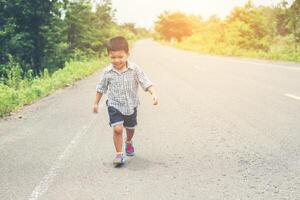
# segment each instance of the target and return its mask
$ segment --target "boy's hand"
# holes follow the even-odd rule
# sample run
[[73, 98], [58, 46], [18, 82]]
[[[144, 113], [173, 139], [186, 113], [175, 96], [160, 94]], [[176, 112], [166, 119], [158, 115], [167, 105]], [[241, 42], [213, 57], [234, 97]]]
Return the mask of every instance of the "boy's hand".
[[153, 105], [158, 105], [158, 99], [156, 95], [152, 95], [153, 103]]
[[93, 107], [93, 113], [96, 113], [94, 114], [98, 113], [98, 104], [94, 104]]

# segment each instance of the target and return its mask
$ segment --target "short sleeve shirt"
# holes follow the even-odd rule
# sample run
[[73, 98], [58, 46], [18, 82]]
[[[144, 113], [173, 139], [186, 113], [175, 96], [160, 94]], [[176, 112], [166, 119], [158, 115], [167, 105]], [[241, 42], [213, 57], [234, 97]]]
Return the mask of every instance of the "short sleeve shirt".
[[127, 62], [127, 68], [124, 72], [119, 72], [114, 68], [112, 64], [108, 65], [103, 71], [99, 82], [97, 85], [97, 91], [102, 93], [106, 93], [108, 98], [108, 106], [111, 106], [119, 110], [122, 114], [126, 115], [130, 115], [134, 113], [134, 109], [138, 106], [139, 102], [138, 95], [138, 90], [139, 84], [145, 92], [149, 88], [152, 84], [152, 83], [138, 65], [131, 62]]

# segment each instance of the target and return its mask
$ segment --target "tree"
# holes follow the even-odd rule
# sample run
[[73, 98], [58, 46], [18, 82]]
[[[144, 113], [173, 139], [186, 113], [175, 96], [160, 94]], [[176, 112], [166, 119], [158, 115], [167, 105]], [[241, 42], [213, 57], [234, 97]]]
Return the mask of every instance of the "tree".
[[[0, 81], [8, 79], [11, 66], [20, 66], [22, 75], [24, 78], [27, 71], [33, 71], [35, 76], [41, 74], [46, 67], [50, 73], [60, 68], [64, 67], [65, 62], [72, 58], [76, 58], [81, 59], [90, 55], [95, 56], [103, 51], [106, 41], [112, 34], [121, 33], [130, 35], [132, 39], [135, 32], [127, 27], [125, 33], [113, 20], [114, 11], [111, 5], [111, 0], [101, 0], [101, 2], [93, 5], [91, 0], [0, 0]], [[15, 65], [11, 64], [12, 60]]]
[[277, 5], [274, 9], [274, 14], [273, 18], [277, 19], [276, 20], [276, 34], [283, 36], [285, 36], [289, 34], [289, 31], [287, 26], [288, 20], [288, 7], [287, 9], [288, 4], [287, 1], [283, 0], [282, 2]]
[[295, 0], [291, 6], [289, 10], [289, 21], [288, 26], [290, 29], [294, 37], [295, 43], [295, 48], [296, 52], [298, 50], [297, 47], [300, 43], [300, 0]]
[[111, 1], [107, 0], [101, 3], [96, 5], [95, 11], [92, 11], [92, 6], [90, 1], [84, 0], [76, 0], [78, 1], [73, 1], [68, 5], [65, 19], [67, 26], [66, 31], [69, 45], [69, 49], [72, 53], [76, 49], [81, 51], [93, 53], [99, 52], [103, 49], [104, 43], [110, 35], [110, 29], [113, 24], [112, 15]]
[[[59, 0], [45, 0], [41, 1], [37, 0], [6, 0], [1, 2], [0, 6], [1, 12], [1, 29], [0, 40], [1, 46], [5, 47], [0, 52], [0, 60], [2, 64], [6, 64], [8, 61], [8, 56], [12, 55], [16, 61], [20, 64], [24, 72], [32, 68], [35, 74], [39, 74], [42, 70], [48, 64], [45, 59], [46, 48], [53, 49], [57, 42], [53, 42], [48, 36], [52, 34], [57, 34], [55, 27], [58, 21], [60, 21], [61, 7], [62, 9], [65, 1]], [[61, 37], [52, 37], [59, 41]]]
[[265, 15], [265, 7], [254, 7], [252, 1], [248, 1], [248, 3], [243, 7], [238, 7], [233, 10], [227, 19], [226, 24], [226, 30], [225, 32], [230, 34], [230, 30], [236, 32], [230, 37], [231, 41], [235, 40], [234, 44], [243, 49], [263, 50], [267, 51], [269, 48], [272, 39], [271, 34], [272, 30], [269, 25], [267, 18]]
[[166, 40], [170, 41], [171, 39], [175, 39], [178, 41], [180, 41], [185, 37], [192, 35], [193, 32], [192, 27], [192, 23], [189, 17], [186, 15], [180, 12], [171, 13], [165, 12], [160, 15], [155, 23], [155, 30]]

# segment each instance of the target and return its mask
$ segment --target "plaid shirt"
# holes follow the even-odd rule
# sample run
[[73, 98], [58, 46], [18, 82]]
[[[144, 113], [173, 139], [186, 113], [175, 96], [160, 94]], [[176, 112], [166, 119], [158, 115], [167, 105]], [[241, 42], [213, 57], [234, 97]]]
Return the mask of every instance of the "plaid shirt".
[[114, 68], [112, 64], [108, 65], [103, 71], [100, 81], [97, 85], [97, 91], [103, 93], [107, 93], [108, 99], [108, 106], [111, 106], [115, 108], [125, 115], [130, 115], [134, 113], [134, 108], [138, 106], [139, 102], [138, 95], [138, 87], [140, 84], [144, 91], [146, 91], [148, 87], [152, 85], [152, 83], [143, 72], [138, 65], [127, 61], [128, 67], [124, 72], [120, 73]]

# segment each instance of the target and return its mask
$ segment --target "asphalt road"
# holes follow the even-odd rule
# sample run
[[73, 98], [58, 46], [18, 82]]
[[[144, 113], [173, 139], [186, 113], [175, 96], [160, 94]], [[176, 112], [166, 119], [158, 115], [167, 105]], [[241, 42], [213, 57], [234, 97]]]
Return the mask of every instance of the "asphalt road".
[[144, 70], [155, 84], [160, 101], [159, 107], [153, 106], [149, 94], [140, 91], [141, 104], [138, 110], [138, 127], [134, 142], [137, 155], [129, 159], [124, 167], [115, 169], [112, 165], [114, 150], [112, 140], [112, 131], [108, 124], [107, 112], [102, 100], [100, 112], [97, 116], [92, 113], [92, 105], [95, 93], [95, 86], [99, 78], [100, 71], [68, 88], [59, 91], [25, 108], [8, 119], [0, 120], [0, 199], [48, 200], [137, 199], [194, 199], [235, 200], [240, 199], [267, 200], [300, 199], [300, 65], [294, 64], [209, 56], [183, 51], [164, 46], [149, 40], [143, 40], [136, 43], [131, 53], [131, 61], [138, 63]]

